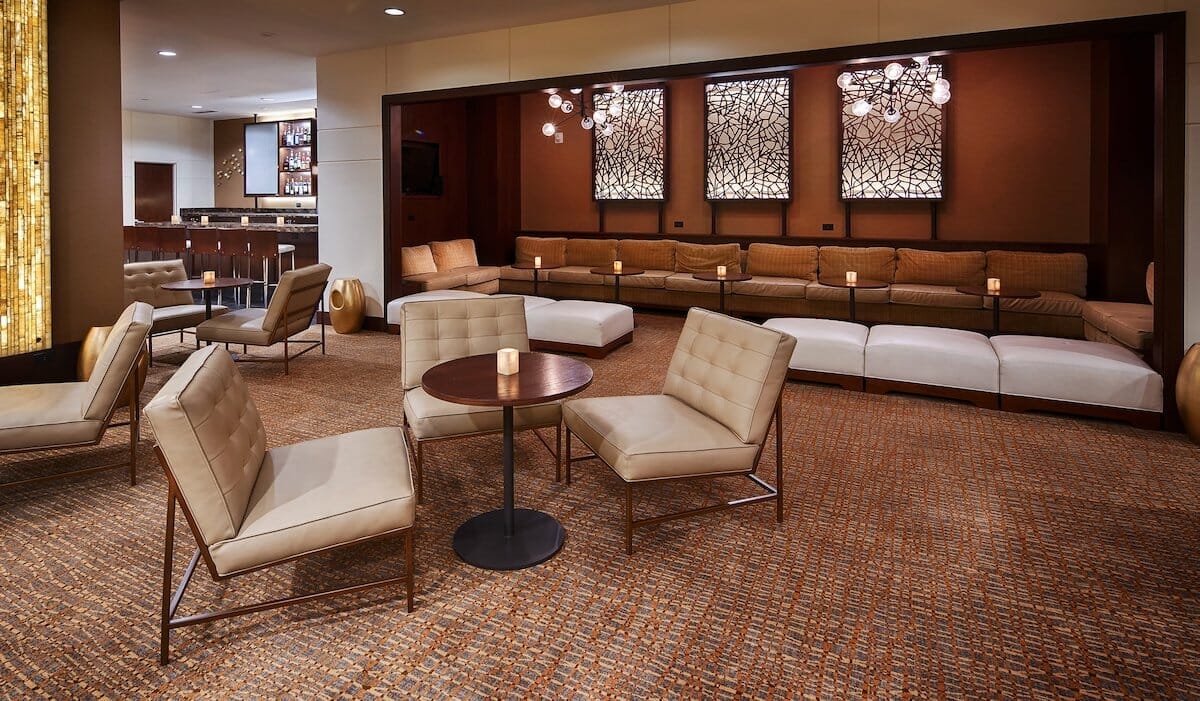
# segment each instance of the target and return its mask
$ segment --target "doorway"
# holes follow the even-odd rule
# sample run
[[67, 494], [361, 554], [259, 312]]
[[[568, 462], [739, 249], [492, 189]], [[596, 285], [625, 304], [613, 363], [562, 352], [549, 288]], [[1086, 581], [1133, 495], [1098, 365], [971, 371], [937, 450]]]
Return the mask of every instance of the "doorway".
[[134, 162], [134, 219], [140, 222], [168, 222], [174, 212], [174, 164], [164, 163], [152, 163]]

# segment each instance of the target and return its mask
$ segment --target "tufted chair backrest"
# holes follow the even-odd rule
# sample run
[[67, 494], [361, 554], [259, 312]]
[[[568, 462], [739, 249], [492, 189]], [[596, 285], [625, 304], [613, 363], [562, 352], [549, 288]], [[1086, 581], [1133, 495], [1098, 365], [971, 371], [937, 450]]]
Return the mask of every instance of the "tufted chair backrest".
[[755, 324], [693, 307], [689, 312], [667, 372], [663, 393], [676, 398], [727, 427], [745, 443], [760, 444], [765, 438], [779, 394], [786, 379], [788, 363], [796, 343], [794, 337]]
[[194, 352], [144, 409], [169, 472], [203, 539], [208, 546], [235, 536], [241, 527], [252, 490], [265, 455], [266, 436], [259, 412], [228, 352], [216, 345]]
[[154, 309], [178, 305], [189, 305], [193, 303], [191, 293], [183, 291], [168, 291], [160, 288], [163, 283], [187, 280], [187, 274], [183, 261], [179, 259], [130, 263], [124, 265], [124, 282], [125, 304], [129, 305], [135, 301], [150, 304]]
[[514, 348], [525, 353], [529, 348], [523, 297], [498, 296], [475, 299], [420, 301], [405, 303], [401, 313], [401, 356], [403, 388], [409, 390], [420, 386], [423, 374], [432, 367], [446, 361], [480, 354], [493, 353], [502, 348]]
[[321, 301], [328, 278], [331, 272], [331, 266], [319, 263], [284, 272], [280, 277], [278, 286], [267, 308], [263, 323], [263, 329], [272, 333], [271, 342], [277, 342], [309, 327], [319, 302]]
[[135, 302], [127, 307], [114, 325], [105, 343], [89, 377], [80, 409], [86, 420], [103, 420], [110, 416], [132, 373], [151, 329], [153, 318], [153, 310], [147, 303]]

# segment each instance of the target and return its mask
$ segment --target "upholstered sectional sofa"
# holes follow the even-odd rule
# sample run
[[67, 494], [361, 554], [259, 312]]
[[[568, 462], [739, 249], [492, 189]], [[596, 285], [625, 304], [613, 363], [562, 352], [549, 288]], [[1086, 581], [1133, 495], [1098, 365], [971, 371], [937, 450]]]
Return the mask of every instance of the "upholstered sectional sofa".
[[1088, 340], [1115, 344], [1144, 355], [1149, 353], [1153, 342], [1154, 292], [1154, 264], [1150, 263], [1146, 272], [1146, 292], [1150, 304], [1097, 301], [1088, 301], [1084, 303], [1082, 311], [1084, 326], [1084, 337]]
[[487, 294], [493, 294], [499, 291], [499, 268], [494, 266], [479, 266], [474, 241], [470, 239], [457, 239], [448, 241], [436, 241], [429, 244], [402, 248], [401, 253], [402, 275], [402, 287], [406, 293], [458, 289]]
[[[589, 268], [609, 265], [615, 260], [646, 270], [646, 274], [622, 278], [621, 302], [637, 305], [682, 308], [697, 306], [716, 308], [719, 284], [693, 279], [694, 272], [712, 272], [718, 264], [753, 275], [753, 280], [730, 283], [725, 307], [733, 313], [755, 316], [847, 317], [849, 291], [819, 283], [818, 277], [844, 278], [847, 271], [855, 270], [861, 279], [877, 279], [889, 283], [885, 289], [857, 290], [857, 319], [866, 322], [945, 326], [986, 331], [992, 328], [991, 300], [956, 292], [956, 285], [983, 285], [988, 277], [1000, 278], [1003, 284], [1040, 290], [1040, 298], [1002, 300], [1004, 331], [1076, 338], [1084, 337], [1082, 311], [1087, 291], [1087, 258], [1081, 253], [1045, 253], [1001, 250], [948, 252], [878, 246], [823, 246], [752, 243], [744, 250], [736, 243], [700, 244], [663, 240], [623, 239], [584, 239], [522, 236], [516, 239], [516, 263], [531, 263], [536, 255], [543, 259], [539, 295], [602, 300], [612, 299], [612, 276], [593, 275]], [[532, 271], [507, 266], [500, 269], [500, 291], [532, 295]]]

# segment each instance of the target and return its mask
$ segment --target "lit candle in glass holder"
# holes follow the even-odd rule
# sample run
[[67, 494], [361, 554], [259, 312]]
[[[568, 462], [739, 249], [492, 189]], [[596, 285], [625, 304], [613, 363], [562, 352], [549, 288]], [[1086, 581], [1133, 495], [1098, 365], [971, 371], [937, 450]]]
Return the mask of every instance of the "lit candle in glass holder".
[[535, 256], [533, 263], [535, 269], [540, 269], [542, 265], [542, 258], [539, 256]]
[[988, 278], [987, 281], [987, 288], [986, 288], [988, 292], [1000, 292], [1000, 278]]
[[216, 272], [211, 270], [203, 271], [202, 276], [203, 283], [206, 285], [211, 285], [215, 283], [216, 277]]
[[851, 285], [856, 284], [858, 279], [856, 271], [846, 271], [846, 283]]
[[278, 216], [275, 218], [275, 222], [277, 226], [283, 226], [285, 223], [285, 218], [282, 216]]
[[200, 225], [205, 226], [209, 225], [209, 216], [207, 215], [201, 215], [200, 220]]
[[243, 225], [248, 225], [250, 222], [249, 216], [243, 215], [242, 217], [241, 215], [240, 223]]
[[622, 272], [622, 261], [617, 260], [613, 262], [613, 272], [618, 274]]
[[502, 348], [497, 351], [497, 372], [501, 375], [515, 375], [519, 370], [519, 353], [517, 349], [513, 348]]
[[720, 278], [724, 278], [727, 273], [727, 267], [724, 265], [717, 265], [716, 268], [716, 275]]
[[170, 220], [172, 224], [181, 224], [181, 219], [180, 215], [171, 215], [171, 219]]

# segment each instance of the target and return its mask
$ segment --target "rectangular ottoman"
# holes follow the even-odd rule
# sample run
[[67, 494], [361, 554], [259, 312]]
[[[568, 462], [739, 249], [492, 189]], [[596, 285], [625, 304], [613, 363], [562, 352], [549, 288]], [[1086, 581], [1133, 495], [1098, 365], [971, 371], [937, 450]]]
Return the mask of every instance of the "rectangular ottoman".
[[1163, 378], [1133, 352], [1117, 345], [1099, 342], [1036, 336], [1007, 335], [992, 338], [991, 342], [999, 359], [1001, 406], [1005, 410], [1021, 412], [1032, 410], [1063, 412], [1127, 421], [1139, 427], [1155, 429], [1161, 427], [1163, 404]]
[[580, 353], [595, 358], [602, 358], [616, 348], [631, 341], [633, 336], [634, 322], [632, 307], [614, 303], [574, 300], [562, 300], [535, 306], [526, 303], [526, 320], [531, 349]]
[[397, 335], [400, 330], [401, 311], [404, 304], [411, 301], [431, 301], [453, 299], [459, 299], [482, 298], [488, 296], [482, 293], [464, 290], [432, 290], [406, 295], [389, 301], [386, 307], [386, 320], [389, 332]]
[[789, 362], [788, 378], [796, 380], [838, 385], [846, 389], [862, 390], [864, 382], [864, 352], [869, 330], [865, 325], [844, 321], [813, 318], [792, 318], [782, 317], [769, 319], [763, 323], [764, 327], [773, 329], [794, 337], [798, 341]]
[[870, 329], [865, 348], [866, 391], [874, 393], [900, 392], [928, 395], [968, 401], [980, 407], [995, 409], [999, 407], [999, 360], [987, 337], [982, 334], [964, 330], [917, 326], [879, 325]]

